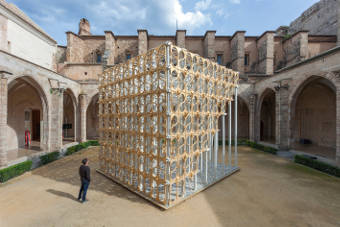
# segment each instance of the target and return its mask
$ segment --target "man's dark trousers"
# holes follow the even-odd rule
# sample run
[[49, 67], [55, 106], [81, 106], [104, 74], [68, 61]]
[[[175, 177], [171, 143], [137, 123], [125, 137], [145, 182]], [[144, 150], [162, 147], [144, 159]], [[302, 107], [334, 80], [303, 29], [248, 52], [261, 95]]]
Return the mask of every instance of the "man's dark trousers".
[[81, 197], [82, 199], [82, 201], [86, 201], [86, 195], [88, 187], [90, 182], [88, 180], [84, 179], [83, 178], [82, 182], [78, 197], [78, 201]]

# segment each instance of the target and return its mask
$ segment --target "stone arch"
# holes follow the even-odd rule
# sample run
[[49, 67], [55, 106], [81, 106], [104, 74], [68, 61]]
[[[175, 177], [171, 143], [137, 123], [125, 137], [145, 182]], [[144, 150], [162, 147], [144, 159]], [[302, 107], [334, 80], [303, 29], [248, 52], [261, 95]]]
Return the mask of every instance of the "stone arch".
[[266, 88], [262, 93], [259, 99], [257, 111], [257, 138], [259, 141], [263, 141], [271, 143], [275, 143], [276, 135], [276, 95], [274, 90], [270, 88]]
[[73, 91], [69, 88], [68, 88], [64, 91], [63, 96], [64, 94], [63, 101], [63, 109], [64, 107], [63, 114], [63, 143], [66, 143], [76, 141], [77, 137], [77, 113], [78, 111], [77, 106], [78, 106], [76, 97], [75, 96]]
[[290, 107], [293, 104], [297, 96], [301, 90], [303, 86], [316, 79], [320, 78], [324, 78], [324, 79], [329, 81], [330, 84], [334, 90], [339, 89], [340, 89], [340, 82], [336, 75], [333, 73], [330, 72], [328, 73], [317, 75], [307, 75], [305, 76], [297, 83], [295, 85], [291, 90], [289, 98]]
[[99, 94], [97, 93], [90, 98], [86, 109], [86, 135], [87, 139], [97, 139], [99, 136], [98, 130], [99, 124], [99, 116], [98, 118], [99, 110], [99, 104], [98, 102], [99, 98]]
[[[249, 119], [250, 115], [249, 108], [249, 104], [250, 103], [246, 102], [244, 98], [240, 96], [238, 96], [238, 101], [237, 105], [238, 109], [238, 138], [243, 139], [249, 139]], [[232, 103], [232, 119], [234, 119], [235, 115], [235, 109], [234, 111], [235, 105], [233, 101]], [[234, 132], [235, 121], [233, 120], [232, 132]]]
[[289, 135], [291, 147], [298, 150], [305, 150], [312, 153], [329, 158], [335, 159], [336, 149], [336, 95], [337, 87], [335, 75], [330, 73], [318, 76], [312, 75], [307, 77], [295, 86], [290, 96], [290, 114], [291, 118], [290, 123], [290, 135]]
[[[238, 96], [238, 138], [241, 139], [249, 139], [249, 116], [250, 118], [249, 106], [248, 102], [246, 102], [244, 98], [240, 96]], [[232, 137], [234, 140], [234, 134], [235, 120], [234, 115], [235, 117], [235, 105], [233, 101], [232, 104]], [[227, 136], [228, 128], [228, 119], [227, 116], [225, 121], [226, 133], [226, 141], [228, 138], [228, 134]], [[220, 117], [219, 122], [220, 130], [222, 127], [222, 120]], [[226, 106], [226, 113], [228, 113], [228, 103]], [[220, 133], [220, 138], [222, 137], [222, 133]]]
[[8, 151], [16, 151], [20, 148], [25, 146], [25, 131], [29, 130], [33, 141], [31, 149], [38, 150], [44, 150], [48, 149], [49, 131], [49, 123], [48, 118], [49, 106], [47, 96], [42, 86], [32, 76], [17, 76], [8, 81], [8, 104], [7, 127], [7, 133]]

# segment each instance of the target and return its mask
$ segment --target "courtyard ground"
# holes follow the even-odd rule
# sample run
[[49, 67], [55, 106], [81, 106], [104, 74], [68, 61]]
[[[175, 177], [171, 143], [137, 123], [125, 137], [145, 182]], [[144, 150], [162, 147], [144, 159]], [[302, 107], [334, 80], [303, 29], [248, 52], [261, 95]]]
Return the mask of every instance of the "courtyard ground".
[[[25, 174], [4, 184], [0, 185], [0, 227], [31, 226], [102, 226], [201, 226], [328, 226], [340, 226], [340, 180], [300, 165], [295, 164], [282, 158], [251, 149], [247, 147], [239, 147], [239, 163], [241, 170], [228, 178], [181, 204], [166, 211], [160, 209], [95, 172], [94, 169], [98, 167], [97, 148], [90, 148], [47, 165]], [[88, 194], [89, 202], [82, 204], [76, 201], [79, 185], [78, 168], [83, 157], [89, 157], [92, 170], [92, 180]]]

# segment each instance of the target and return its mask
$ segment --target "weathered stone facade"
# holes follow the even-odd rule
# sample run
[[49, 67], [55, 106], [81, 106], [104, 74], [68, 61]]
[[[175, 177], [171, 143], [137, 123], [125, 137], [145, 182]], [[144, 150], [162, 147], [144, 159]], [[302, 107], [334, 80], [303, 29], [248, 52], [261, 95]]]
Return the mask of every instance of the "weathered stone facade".
[[[294, 34], [286, 35], [315, 15], [321, 15], [334, 0], [324, 0], [319, 4], [327, 4], [326, 9], [319, 8], [292, 23], [291, 27], [281, 27], [276, 31], [266, 31], [260, 36], [247, 36], [245, 31], [238, 31], [232, 36], [218, 36], [215, 31], [207, 31], [204, 36], [188, 36], [185, 30], [177, 30], [175, 35], [163, 36], [148, 35], [147, 30], [138, 30], [136, 35], [126, 36], [116, 35], [110, 31], [105, 31], [103, 35], [92, 35], [89, 22], [85, 19], [80, 20], [78, 34], [67, 32], [67, 46], [56, 46], [49, 53], [54, 59], [50, 68], [31, 62], [29, 56], [20, 57], [12, 53], [5, 44], [6, 37], [0, 40], [0, 70], [5, 72], [0, 74], [0, 166], [7, 165], [8, 142], [13, 148], [20, 149], [23, 144], [23, 129], [10, 124], [16, 120], [8, 115], [7, 100], [16, 100], [20, 104], [20, 94], [16, 93], [21, 86], [28, 86], [41, 99], [36, 99], [20, 110], [11, 108], [15, 111], [20, 111], [19, 123], [25, 122], [30, 130], [40, 125], [39, 145], [41, 149], [49, 151], [61, 149], [64, 145], [67, 136], [73, 141], [83, 142], [90, 138], [96, 138], [98, 125], [97, 117], [98, 77], [105, 67], [123, 62], [163, 43], [169, 41], [207, 58], [216, 60], [221, 64], [240, 72], [242, 80], [239, 89], [239, 136], [255, 141], [268, 143], [281, 149], [301, 149], [300, 141], [309, 141], [315, 146], [326, 149], [325, 156], [340, 166], [340, 98], [339, 65], [340, 53], [339, 40], [335, 34], [340, 34], [339, 22], [336, 33], [329, 35], [321, 32], [334, 29], [324, 27], [316, 35], [300, 27]], [[0, 14], [0, 28], [5, 32], [8, 18]], [[24, 119], [25, 113], [32, 115], [34, 111], [40, 113], [35, 124], [32, 117]], [[26, 21], [20, 22], [44, 36], [44, 34]], [[71, 122], [72, 130], [65, 134], [64, 125]], [[328, 117], [322, 119], [322, 114]], [[323, 156], [322, 152], [317, 155]]]
[[292, 22], [289, 27], [289, 33], [292, 34], [302, 30], [308, 30], [310, 34], [315, 35], [337, 35], [337, 23], [338, 19], [337, 15], [338, 5], [338, 0], [321, 0], [313, 5], [301, 14], [302, 15]]

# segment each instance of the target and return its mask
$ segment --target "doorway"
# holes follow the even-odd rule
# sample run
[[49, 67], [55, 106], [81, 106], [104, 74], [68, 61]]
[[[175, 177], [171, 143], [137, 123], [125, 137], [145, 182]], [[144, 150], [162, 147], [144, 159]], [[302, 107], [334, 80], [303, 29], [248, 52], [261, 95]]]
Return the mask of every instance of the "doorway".
[[40, 110], [32, 110], [32, 141], [40, 141]]

